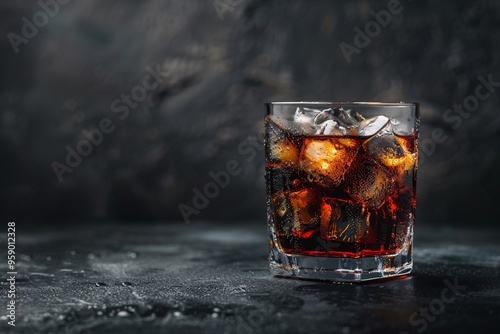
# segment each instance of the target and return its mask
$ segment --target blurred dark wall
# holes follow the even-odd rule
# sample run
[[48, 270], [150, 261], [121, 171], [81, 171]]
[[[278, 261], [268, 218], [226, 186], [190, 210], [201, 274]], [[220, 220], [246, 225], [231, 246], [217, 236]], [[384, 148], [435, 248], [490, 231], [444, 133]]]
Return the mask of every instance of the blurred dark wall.
[[[193, 205], [193, 188], [202, 189], [212, 179], [209, 173], [224, 170], [229, 161], [236, 160], [241, 169], [209, 204], [191, 217], [192, 221], [214, 219], [265, 219], [265, 197], [263, 157], [259, 144], [266, 101], [324, 100], [353, 101], [421, 101], [421, 163], [419, 171], [418, 223], [488, 225], [498, 221], [495, 210], [499, 202], [500, 170], [500, 115], [498, 111], [500, 88], [493, 85], [490, 94], [469, 112], [447, 112], [454, 104], [473, 103], [480, 77], [499, 82], [500, 3], [493, 1], [401, 1], [399, 13], [391, 15], [391, 21], [371, 38], [369, 44], [352, 53], [349, 64], [339, 46], [343, 42], [355, 46], [355, 26], [365, 31], [365, 25], [374, 19], [370, 11], [387, 10], [389, 1], [225, 1], [234, 5], [214, 6], [225, 2], [184, 0], [180, 1], [72, 1], [51, 8], [56, 13], [45, 21], [38, 2], [9, 0], [0, 4], [1, 55], [0, 104], [0, 216], [5, 219], [52, 221], [92, 219], [151, 220], [182, 220], [178, 204]], [[85, 137], [81, 132], [95, 130], [106, 117], [115, 130], [103, 135], [102, 142], [70, 172], [64, 173], [60, 183], [53, 168], [53, 162], [65, 163], [68, 146], [74, 150]], [[122, 94], [140, 93], [149, 70], [160, 69], [159, 84], [138, 104], [121, 102]], [[40, 26], [31, 38], [23, 37], [23, 16], [33, 23], [34, 15]], [[448, 136], [444, 141], [439, 128]], [[253, 147], [251, 136], [258, 137]]]

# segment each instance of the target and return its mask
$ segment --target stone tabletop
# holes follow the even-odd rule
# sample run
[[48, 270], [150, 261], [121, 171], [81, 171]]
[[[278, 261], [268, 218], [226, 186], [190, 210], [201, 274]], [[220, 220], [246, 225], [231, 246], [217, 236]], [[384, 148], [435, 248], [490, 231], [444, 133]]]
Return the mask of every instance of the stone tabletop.
[[499, 230], [478, 231], [447, 228], [416, 228], [414, 273], [405, 278], [366, 283], [351, 284], [276, 278], [269, 274], [267, 258], [268, 244], [265, 224], [234, 222], [221, 224], [206, 222], [187, 225], [181, 223], [155, 224], [76, 223], [68, 227], [16, 226], [16, 327], [7, 325], [7, 292], [9, 287], [5, 254], [7, 235], [0, 235], [0, 246], [2, 250], [0, 332], [7, 333], [238, 333], [468, 333], [479, 330], [498, 333], [500, 309], [500, 257]]

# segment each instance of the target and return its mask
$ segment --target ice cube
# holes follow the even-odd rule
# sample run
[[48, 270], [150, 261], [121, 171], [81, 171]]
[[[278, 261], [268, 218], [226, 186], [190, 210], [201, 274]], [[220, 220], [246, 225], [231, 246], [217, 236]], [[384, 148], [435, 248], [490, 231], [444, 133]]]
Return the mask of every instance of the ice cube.
[[391, 118], [391, 122], [393, 130], [394, 133], [399, 135], [406, 136], [411, 135], [415, 133], [415, 122], [411, 118], [403, 119]]
[[320, 220], [320, 204], [321, 198], [318, 190], [313, 188], [307, 188], [296, 191], [284, 192], [276, 193], [273, 197], [274, 210], [277, 216], [277, 223], [279, 228], [285, 233], [289, 235], [299, 236], [308, 231], [317, 227]]
[[300, 180], [300, 177], [296, 168], [287, 168], [271, 166], [266, 168], [266, 174], [267, 182], [272, 188], [273, 192], [279, 191], [296, 190], [300, 188], [303, 188], [302, 183]]
[[320, 198], [318, 189], [313, 188], [306, 188], [298, 191], [290, 192], [290, 200], [293, 210], [296, 223], [295, 226], [301, 229], [305, 227], [312, 227], [319, 223], [319, 204]]
[[340, 136], [344, 135], [345, 130], [341, 127], [340, 127], [338, 122], [334, 120], [328, 120], [320, 124], [316, 131], [316, 134], [330, 135], [335, 136]]
[[333, 116], [333, 110], [330, 108], [320, 111], [315, 117], [314, 120], [314, 124], [320, 124], [328, 120], [334, 119]]
[[324, 110], [317, 114], [314, 120], [316, 127], [316, 134], [330, 135], [337, 136], [355, 134], [361, 120], [363, 120], [362, 116], [353, 110], [352, 109], [346, 110], [342, 108], [330, 108]]
[[394, 179], [386, 170], [374, 161], [362, 149], [351, 164], [349, 169], [345, 174], [344, 182], [341, 186], [353, 199], [374, 209], [380, 208], [394, 189]]
[[321, 215], [320, 232], [321, 238], [328, 240], [347, 242], [375, 242], [377, 233], [376, 228], [376, 224], [370, 220], [370, 214], [367, 208], [355, 202], [331, 198], [323, 198], [321, 205]]
[[340, 124], [337, 120], [329, 120], [327, 121], [326, 121], [321, 124], [317, 125], [315, 134], [334, 136], [341, 136], [348, 135], [351, 131]]
[[351, 109], [345, 110], [342, 108], [335, 108], [338, 113], [338, 119], [349, 129], [358, 127], [361, 121], [365, 120], [364, 119], [360, 114], [355, 111]]
[[299, 152], [298, 145], [281, 127], [270, 119], [266, 120], [266, 153], [268, 162], [280, 165], [282, 164], [291, 165], [296, 165], [299, 157]]
[[367, 140], [363, 145], [364, 148], [371, 158], [381, 165], [386, 167], [396, 175], [403, 175], [412, 169], [416, 162], [416, 154], [410, 152], [407, 148], [404, 138], [396, 136], [394, 133], [390, 122], [388, 122], [377, 134]]
[[390, 122], [389, 118], [386, 117], [382, 115], [381, 116], [377, 116], [372, 118], [366, 119], [360, 122], [359, 126], [356, 133], [357, 136], [367, 137], [372, 136], [382, 129], [385, 126]]
[[[338, 121], [336, 124], [331, 115], [332, 109], [330, 108], [321, 110], [316, 109], [297, 107], [294, 117], [295, 127], [301, 129], [303, 134], [319, 134], [332, 135], [334, 131], [338, 128]], [[341, 135], [344, 133], [336, 131], [336, 135]]]
[[320, 109], [297, 107], [294, 115], [293, 120], [278, 116], [269, 116], [274, 122], [287, 131], [296, 134], [309, 135], [318, 134], [334, 136], [351, 135], [355, 135], [360, 124], [365, 119], [353, 109], [344, 110], [343, 108], [334, 108]]
[[292, 135], [298, 135], [315, 134], [316, 128], [312, 120], [311, 122], [306, 121], [307, 118], [299, 119], [298, 121], [280, 116], [271, 115], [267, 117], [268, 121], [272, 121], [276, 125], [286, 132]]
[[309, 108], [299, 107], [298, 106], [294, 115], [294, 122], [301, 124], [306, 124], [311, 125], [315, 124], [314, 121], [317, 115], [321, 113], [322, 111], [323, 110]]
[[299, 161], [299, 167], [306, 173], [310, 175], [312, 179], [321, 180], [327, 180], [332, 186], [337, 185], [341, 182], [346, 171], [355, 157], [359, 149], [360, 145], [357, 141], [347, 138], [327, 138], [323, 139], [313, 138], [306, 138], [303, 143]]
[[288, 235], [292, 235], [294, 227], [294, 222], [293, 211], [288, 197], [286, 194], [289, 192], [278, 192], [271, 196], [276, 224], [276, 228], [283, 234]]

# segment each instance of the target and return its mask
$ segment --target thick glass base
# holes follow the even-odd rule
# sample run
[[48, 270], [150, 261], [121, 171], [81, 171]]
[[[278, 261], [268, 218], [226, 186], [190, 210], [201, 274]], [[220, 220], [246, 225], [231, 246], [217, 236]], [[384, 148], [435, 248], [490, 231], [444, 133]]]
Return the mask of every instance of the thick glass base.
[[400, 254], [381, 256], [359, 258], [355, 259], [351, 258], [326, 258], [298, 255], [290, 255], [271, 252], [270, 267], [272, 274], [278, 276], [287, 276], [301, 278], [355, 282], [386, 278], [403, 275], [410, 273], [412, 269], [412, 261], [406, 256]]
[[411, 272], [413, 266], [412, 255], [412, 233], [410, 232], [408, 245], [395, 254], [356, 258], [336, 257], [324, 257], [300, 255], [288, 254], [283, 252], [275, 246], [277, 244], [271, 241], [270, 258], [270, 269], [272, 274], [278, 276], [284, 276], [300, 278], [355, 282], [386, 278], [408, 274]]

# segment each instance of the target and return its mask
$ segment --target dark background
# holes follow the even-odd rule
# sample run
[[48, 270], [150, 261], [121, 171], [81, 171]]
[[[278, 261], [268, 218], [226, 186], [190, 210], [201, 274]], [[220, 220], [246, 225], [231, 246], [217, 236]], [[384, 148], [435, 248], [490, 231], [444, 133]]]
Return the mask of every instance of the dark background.
[[[193, 188], [201, 189], [210, 179], [209, 172], [223, 170], [227, 162], [234, 159], [244, 168], [193, 220], [233, 219], [265, 221], [265, 197], [263, 152], [249, 162], [236, 148], [250, 136], [258, 136], [263, 127], [264, 102], [308, 100], [343, 101], [416, 101], [421, 103], [421, 144], [437, 127], [445, 130], [449, 139], [436, 145], [434, 154], [421, 154], [418, 190], [418, 225], [459, 224], [484, 227], [497, 223], [500, 179], [500, 116], [498, 112], [500, 89], [495, 91], [455, 130], [441, 116], [456, 103], [463, 103], [479, 83], [478, 76], [499, 81], [500, 3], [495, 1], [400, 1], [403, 10], [348, 63], [339, 48], [341, 41], [353, 45], [355, 27], [363, 28], [373, 18], [369, 12], [387, 9], [387, 1], [262, 1], [254, 0], [236, 1], [220, 18], [212, 1], [192, 0], [166, 1], [72, 1], [59, 7], [59, 12], [15, 53], [7, 36], [11, 31], [20, 35], [24, 16], [33, 23], [33, 16], [42, 9], [35, 1], [10, 1], [0, 3], [0, 218], [13, 220], [63, 222], [78, 220], [103, 220], [180, 221], [179, 203], [192, 204]], [[60, 182], [51, 166], [52, 161], [64, 163], [67, 144], [74, 149], [83, 138], [82, 131], [95, 129], [105, 116], [112, 120], [117, 130], [105, 135], [102, 143]], [[124, 121], [111, 111], [112, 102], [142, 83], [147, 67], [158, 65], [169, 75]]]

